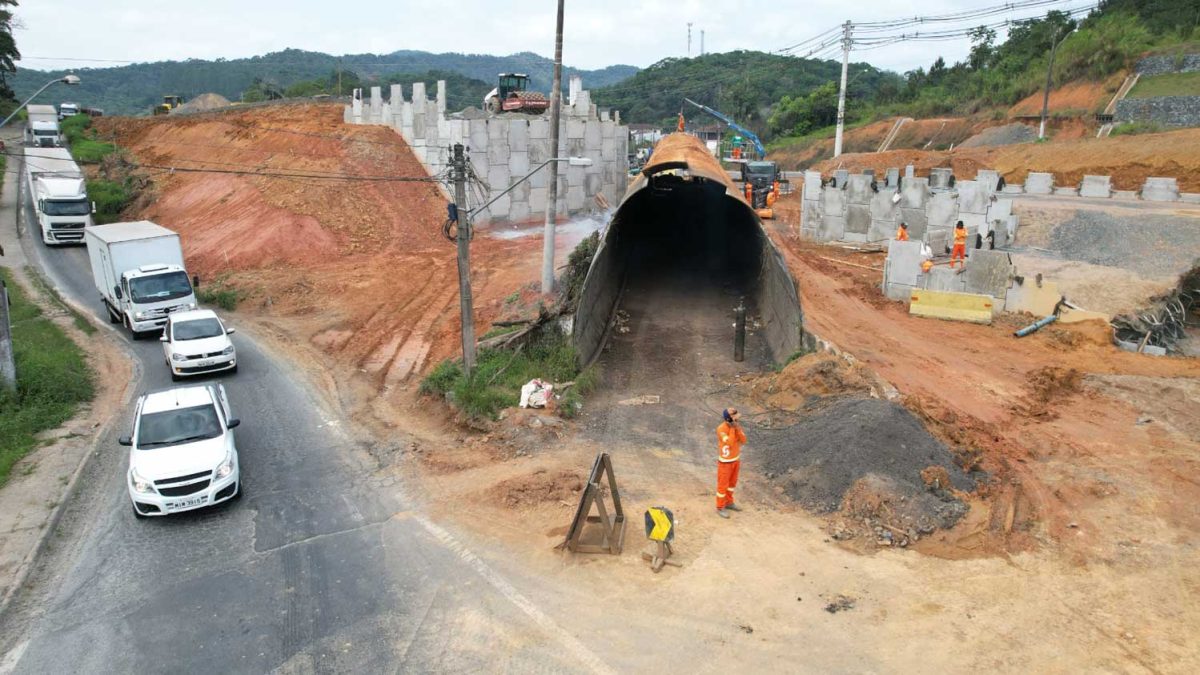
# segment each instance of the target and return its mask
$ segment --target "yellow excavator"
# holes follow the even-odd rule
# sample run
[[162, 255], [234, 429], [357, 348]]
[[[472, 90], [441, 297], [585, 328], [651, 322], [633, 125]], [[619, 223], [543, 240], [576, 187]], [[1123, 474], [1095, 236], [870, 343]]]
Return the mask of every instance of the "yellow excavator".
[[162, 103], [153, 107], [152, 112], [155, 115], [167, 114], [184, 104], [185, 100], [184, 97], [176, 95], [164, 95]]

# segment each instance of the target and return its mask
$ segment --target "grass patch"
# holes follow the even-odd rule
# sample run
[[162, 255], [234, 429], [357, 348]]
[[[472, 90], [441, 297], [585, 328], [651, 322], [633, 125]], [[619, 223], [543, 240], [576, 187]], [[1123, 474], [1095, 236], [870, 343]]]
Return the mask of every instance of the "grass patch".
[[96, 212], [94, 217], [97, 224], [105, 224], [119, 221], [123, 210], [133, 196], [123, 182], [101, 179], [87, 180], [87, 191], [89, 199], [96, 203]]
[[1136, 99], [1169, 96], [1200, 96], [1200, 72], [1188, 72], [1184, 73], [1170, 73], [1140, 78], [1137, 83], [1128, 94], [1127, 98]]
[[[539, 378], [551, 382], [564, 382], [575, 380], [579, 373], [576, 352], [568, 337], [553, 327], [544, 327], [518, 349], [483, 349], [477, 355], [475, 371], [472, 378], [465, 378], [459, 362], [446, 360], [441, 363], [425, 377], [420, 386], [420, 393], [444, 396], [465, 413], [476, 418], [494, 419], [502, 408], [517, 405], [521, 386], [532, 379]], [[579, 387], [578, 383], [568, 393]]]
[[202, 285], [194, 290], [198, 301], [205, 304], [214, 305], [226, 311], [234, 311], [244, 296], [243, 292], [225, 284], [223, 280], [219, 279], [208, 284]]
[[1160, 133], [1168, 130], [1165, 126], [1157, 122], [1147, 121], [1137, 121], [1118, 124], [1113, 127], [1110, 133], [1111, 136], [1132, 135], [1136, 135], [1154, 133]]
[[584, 238], [569, 255], [567, 266], [562, 278], [560, 291], [566, 300], [566, 306], [573, 309], [577, 304], [586, 276], [599, 245], [599, 232], [593, 232], [592, 234]]
[[93, 376], [86, 364], [82, 350], [30, 300], [13, 281], [8, 269], [0, 268], [0, 278], [6, 282], [11, 303], [10, 316], [17, 373], [16, 391], [0, 390], [0, 486], [6, 482], [14, 464], [36, 447], [35, 434], [58, 427], [72, 417], [80, 403], [91, 400], [94, 395]]
[[505, 326], [493, 326], [484, 334], [478, 339], [484, 340], [514, 332], [522, 329], [526, 326], [518, 324], [519, 325]]
[[55, 288], [51, 287], [35, 268], [26, 265], [25, 270], [26, 275], [42, 293], [50, 298], [52, 302], [71, 315], [75, 326], [87, 335], [94, 335], [97, 331], [96, 327], [80, 312], [76, 308], [65, 301]]
[[74, 158], [80, 163], [89, 164], [99, 163], [107, 156], [117, 151], [117, 146], [112, 143], [99, 140], [95, 136], [91, 116], [80, 114], [68, 118], [62, 121], [60, 127]]

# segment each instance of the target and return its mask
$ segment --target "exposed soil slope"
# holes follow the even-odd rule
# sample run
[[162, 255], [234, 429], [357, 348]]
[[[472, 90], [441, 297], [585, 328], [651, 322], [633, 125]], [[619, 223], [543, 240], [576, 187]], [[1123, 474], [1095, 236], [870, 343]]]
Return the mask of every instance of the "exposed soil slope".
[[[441, 235], [447, 203], [434, 182], [378, 180], [385, 177], [426, 178], [426, 172], [397, 133], [385, 127], [344, 125], [342, 106], [312, 104], [264, 107], [194, 115], [135, 119], [103, 118], [97, 125], [146, 166], [210, 169], [218, 173], [184, 173], [152, 168], [153, 196], [125, 217], [151, 219], [181, 233], [189, 268], [206, 280], [234, 287], [244, 295], [240, 309], [274, 321], [294, 339], [305, 340], [371, 376], [379, 386], [411, 382], [411, 375], [456, 350], [459, 331], [455, 247]], [[501, 241], [480, 236], [472, 246], [477, 315], [481, 327], [500, 308], [499, 298], [537, 277], [537, 240]], [[260, 172], [302, 174], [303, 178], [253, 175]]]

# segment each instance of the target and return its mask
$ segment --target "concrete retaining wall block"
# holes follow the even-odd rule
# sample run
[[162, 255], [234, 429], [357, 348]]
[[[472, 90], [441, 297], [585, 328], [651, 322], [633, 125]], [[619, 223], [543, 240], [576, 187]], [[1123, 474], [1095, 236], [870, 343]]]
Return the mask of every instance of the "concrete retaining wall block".
[[1053, 174], [1047, 173], [1030, 172], [1027, 176], [1024, 185], [1024, 191], [1029, 194], [1047, 195], [1052, 194], [1054, 186], [1054, 181]]
[[1079, 192], [1080, 196], [1092, 198], [1110, 198], [1112, 193], [1110, 176], [1097, 176], [1085, 175], [1082, 180], [1080, 185]]
[[1148, 177], [1145, 182], [1141, 190], [1142, 199], [1149, 201], [1167, 202], [1179, 200], [1179, 190], [1176, 178], [1154, 177]]

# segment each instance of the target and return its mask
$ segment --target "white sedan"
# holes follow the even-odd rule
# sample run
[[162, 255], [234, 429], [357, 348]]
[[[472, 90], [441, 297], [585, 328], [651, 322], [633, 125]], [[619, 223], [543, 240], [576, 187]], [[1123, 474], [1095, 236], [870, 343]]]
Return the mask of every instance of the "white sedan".
[[184, 376], [222, 371], [237, 372], [236, 350], [229, 337], [236, 330], [226, 327], [212, 310], [193, 310], [170, 314], [160, 339], [163, 344], [164, 354], [173, 380], [178, 381]]
[[186, 511], [240, 497], [240, 475], [237, 449], [232, 431], [241, 422], [232, 416], [225, 390], [220, 383], [176, 388], [143, 395], [137, 402], [132, 436], [119, 438], [119, 444], [130, 447], [127, 487], [135, 516], [142, 518]]

